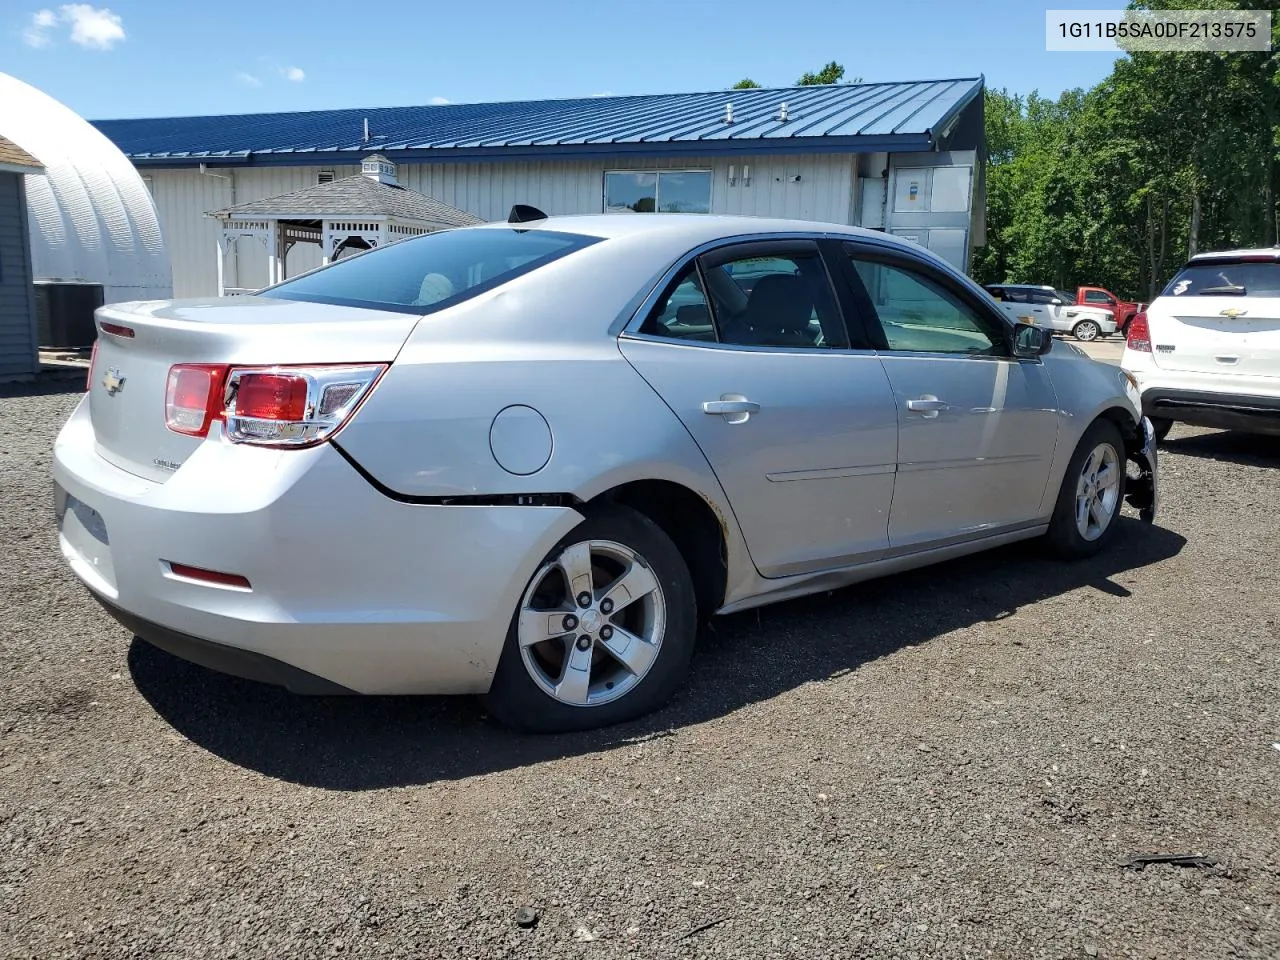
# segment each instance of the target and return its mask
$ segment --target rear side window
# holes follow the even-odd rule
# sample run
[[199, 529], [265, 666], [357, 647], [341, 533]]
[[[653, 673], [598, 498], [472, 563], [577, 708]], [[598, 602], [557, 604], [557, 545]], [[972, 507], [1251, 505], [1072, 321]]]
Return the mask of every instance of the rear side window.
[[429, 234], [336, 262], [324, 268], [260, 291], [259, 295], [283, 299], [424, 314], [447, 308], [591, 245], [603, 238], [543, 230], [521, 229], [466, 228]]
[[1213, 296], [1280, 297], [1280, 262], [1225, 260], [1193, 263], [1183, 268], [1164, 290], [1162, 295], [1176, 297]]

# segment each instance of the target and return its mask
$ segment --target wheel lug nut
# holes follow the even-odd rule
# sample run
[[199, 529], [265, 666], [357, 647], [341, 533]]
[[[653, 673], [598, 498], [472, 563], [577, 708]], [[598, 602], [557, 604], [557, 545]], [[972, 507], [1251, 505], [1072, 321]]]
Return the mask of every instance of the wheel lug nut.
[[601, 601], [600, 608], [603, 613], [607, 614], [611, 613], [614, 608], [614, 603], [610, 598], [606, 598]]
[[563, 620], [563, 628], [566, 632], [569, 631], [575, 630], [579, 622], [577, 617], [572, 614], [567, 614]]
[[592, 642], [590, 637], [586, 635], [580, 635], [575, 643], [578, 650], [583, 651], [587, 650], [591, 645]]
[[607, 641], [613, 636], [613, 628], [608, 625], [604, 625], [599, 632], [600, 638]]
[[584, 591], [577, 596], [577, 602], [579, 606], [585, 608], [590, 606], [592, 600], [590, 593]]

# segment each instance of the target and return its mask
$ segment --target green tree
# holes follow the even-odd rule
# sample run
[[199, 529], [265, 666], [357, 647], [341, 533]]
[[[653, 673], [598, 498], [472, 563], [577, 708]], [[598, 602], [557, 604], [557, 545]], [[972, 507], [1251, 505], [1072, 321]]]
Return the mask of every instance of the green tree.
[[749, 78], [744, 78], [733, 85], [732, 89], [751, 89], [760, 88], [761, 85]]
[[845, 67], [832, 60], [816, 73], [807, 72], [797, 81], [797, 85], [803, 86], [812, 85], [827, 85], [839, 83], [845, 75]]
[[[1280, 53], [1134, 52], [1117, 61], [1110, 76], [1089, 91], [1069, 91], [1053, 102], [1034, 93], [1024, 97], [1004, 91], [986, 91], [988, 245], [974, 253], [973, 274], [982, 281], [1050, 283], [1069, 288], [1085, 283], [1105, 286], [1124, 296], [1150, 300], [1191, 252], [1276, 243], [1280, 187]], [[1193, 7], [1280, 8], [1280, 0], [1211, 0], [1207, 3], [1161, 2], [1130, 3], [1132, 9]], [[1280, 49], [1280, 16], [1274, 24], [1273, 48]]]

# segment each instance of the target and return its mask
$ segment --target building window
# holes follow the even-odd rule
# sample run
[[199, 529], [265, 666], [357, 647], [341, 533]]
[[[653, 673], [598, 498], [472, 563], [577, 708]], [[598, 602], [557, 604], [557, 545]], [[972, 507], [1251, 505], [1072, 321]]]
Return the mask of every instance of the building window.
[[711, 171], [699, 170], [666, 170], [662, 171], [607, 171], [604, 176], [604, 211], [610, 213], [634, 212], [639, 213], [711, 213]]

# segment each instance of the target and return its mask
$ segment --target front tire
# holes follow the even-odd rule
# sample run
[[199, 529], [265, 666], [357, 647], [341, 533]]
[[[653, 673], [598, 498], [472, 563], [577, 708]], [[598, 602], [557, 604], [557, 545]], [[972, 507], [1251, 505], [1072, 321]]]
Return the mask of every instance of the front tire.
[[1126, 458], [1123, 439], [1118, 428], [1108, 420], [1097, 420], [1089, 427], [1082, 438], [1067, 467], [1047, 535], [1047, 542], [1055, 554], [1066, 559], [1079, 559], [1095, 555], [1103, 549], [1114, 535], [1124, 499], [1126, 479]]
[[696, 598], [688, 566], [669, 536], [646, 516], [619, 505], [591, 507], [585, 519], [553, 548], [528, 583], [513, 616], [490, 691], [482, 698], [491, 713], [506, 725], [525, 732], [554, 733], [600, 728], [640, 717], [664, 705], [685, 679], [693, 651], [697, 626]]
[[1096, 340], [1101, 332], [1099, 326], [1095, 321], [1086, 319], [1078, 322], [1072, 329], [1072, 335], [1077, 339], [1086, 342], [1090, 342]]

